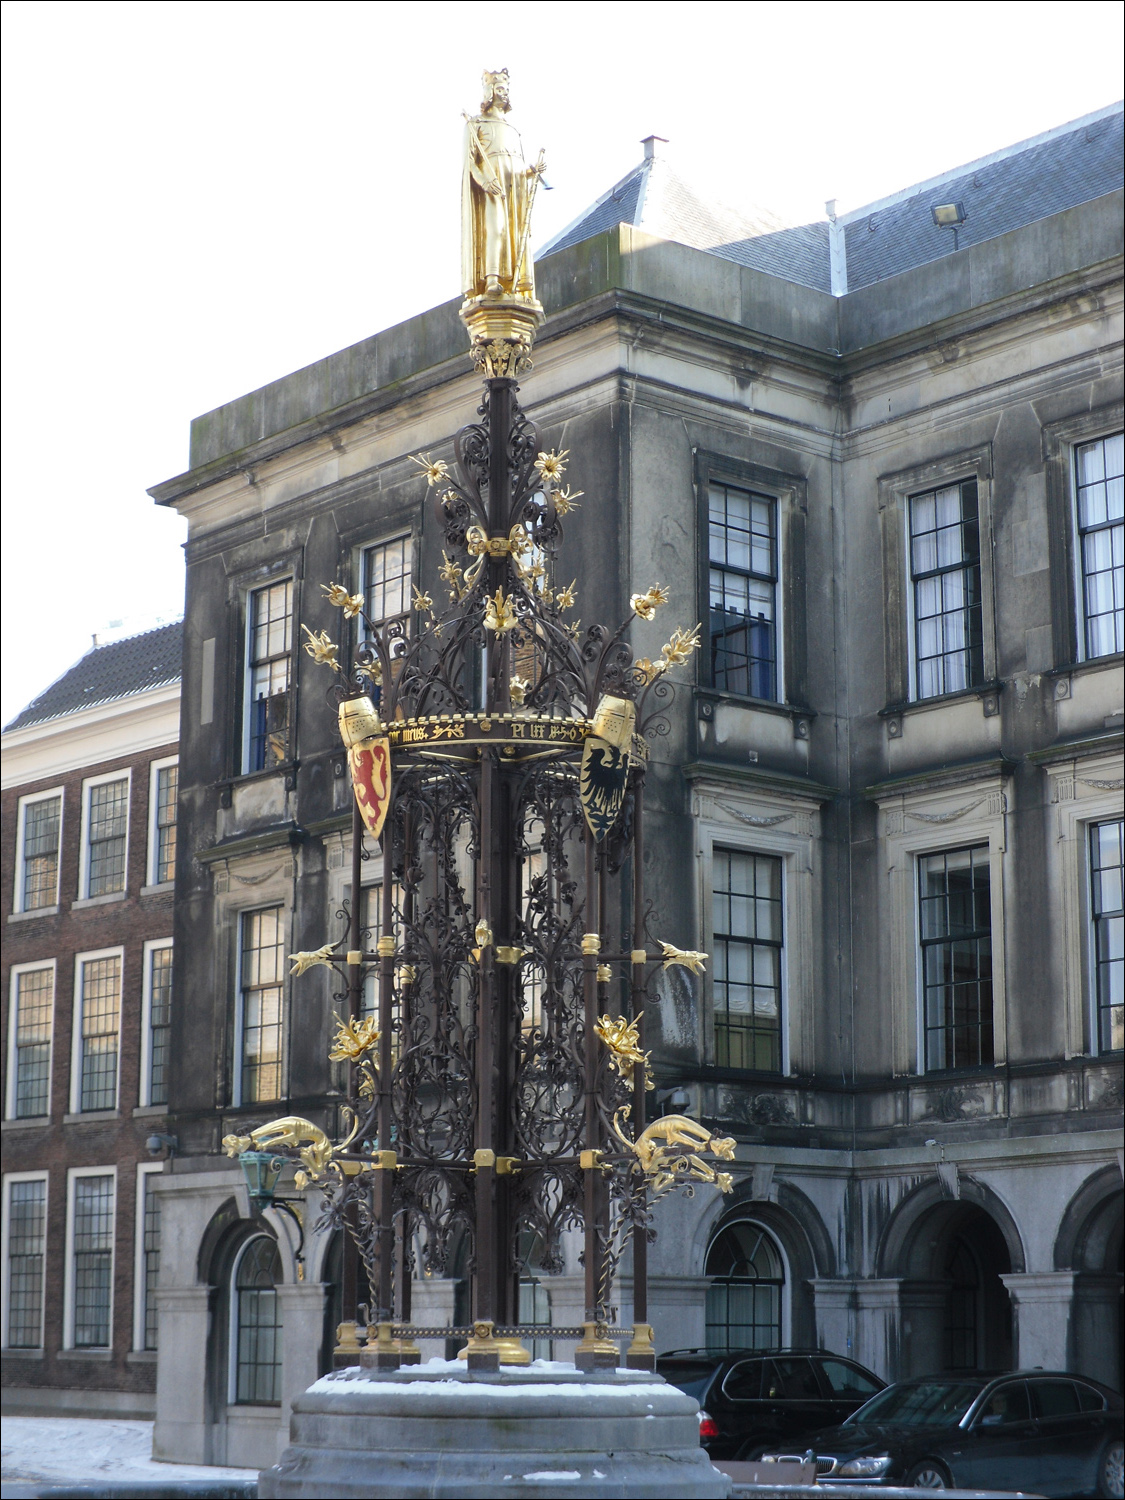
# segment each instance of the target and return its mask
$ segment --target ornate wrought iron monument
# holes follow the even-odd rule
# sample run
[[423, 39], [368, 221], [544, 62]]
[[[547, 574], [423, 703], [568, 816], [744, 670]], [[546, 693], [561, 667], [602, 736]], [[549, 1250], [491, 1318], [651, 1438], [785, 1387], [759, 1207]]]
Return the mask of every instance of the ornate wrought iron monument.
[[[691, 657], [699, 632], [676, 629], [656, 660], [635, 659], [626, 637], [634, 618], [651, 619], [667, 598], [658, 584], [631, 598], [632, 612], [619, 628], [578, 625], [576, 589], [555, 575], [564, 525], [580, 498], [564, 482], [567, 455], [545, 450], [516, 398], [542, 309], [533, 296], [526, 227], [542, 162], [528, 169], [503, 231], [516, 252], [490, 259], [480, 244], [462, 312], [485, 388], [475, 420], [456, 437], [453, 462], [418, 458], [444, 537], [441, 602], [415, 588], [411, 619], [379, 626], [341, 583], [324, 587], [357, 632], [350, 672], [326, 632], [308, 638], [305, 649], [336, 673], [333, 689], [355, 790], [351, 898], [346, 935], [314, 952], [294, 954], [294, 973], [324, 963], [347, 981], [333, 1058], [348, 1064], [347, 1134], [335, 1145], [311, 1122], [291, 1116], [224, 1142], [231, 1154], [300, 1159], [299, 1185], [323, 1184], [327, 1222], [345, 1230], [365, 1271], [372, 1314], [363, 1361], [385, 1369], [414, 1359], [413, 1337], [465, 1337], [470, 1369], [527, 1361], [519, 1337], [576, 1337], [579, 1368], [615, 1367], [618, 1338], [630, 1338], [625, 1362], [638, 1369], [655, 1364], [647, 1308], [647, 1258], [653, 1198], [698, 1181], [732, 1185], [705, 1156], [733, 1159], [734, 1144], [681, 1115], [647, 1121], [644, 1009], [659, 968], [679, 963], [699, 971], [706, 957], [657, 940], [644, 887], [643, 795], [649, 742], [667, 731], [673, 690], [665, 674]], [[581, 1328], [519, 1324], [519, 1285], [531, 1252], [541, 1272], [561, 1271], [563, 1236], [581, 1231], [585, 1313]], [[423, 1329], [411, 1323], [411, 1276], [447, 1274], [453, 1243], [468, 1237], [472, 1325]], [[473, 195], [488, 178], [488, 110], [467, 125], [467, 216], [472, 234]], [[364, 836], [378, 840], [382, 877], [379, 919], [364, 927], [360, 904]], [[633, 1326], [614, 1327], [609, 1306], [614, 1275], [631, 1240]], [[356, 1362], [356, 1257], [346, 1255], [340, 1356]]]

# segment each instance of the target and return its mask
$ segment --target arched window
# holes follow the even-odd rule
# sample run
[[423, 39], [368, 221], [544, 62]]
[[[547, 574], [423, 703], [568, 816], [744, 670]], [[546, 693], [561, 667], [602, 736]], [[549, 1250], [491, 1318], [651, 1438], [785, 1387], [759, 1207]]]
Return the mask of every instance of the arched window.
[[712, 1278], [706, 1297], [706, 1333], [708, 1349], [776, 1348], [782, 1345], [782, 1297], [784, 1270], [780, 1254], [768, 1231], [752, 1221], [739, 1221], [724, 1228], [709, 1248], [705, 1273]]
[[231, 1288], [231, 1377], [232, 1397], [235, 1404], [280, 1404], [281, 1349], [281, 1329], [276, 1284], [281, 1274], [281, 1261], [276, 1241], [264, 1234], [251, 1239], [244, 1245], [235, 1262]]

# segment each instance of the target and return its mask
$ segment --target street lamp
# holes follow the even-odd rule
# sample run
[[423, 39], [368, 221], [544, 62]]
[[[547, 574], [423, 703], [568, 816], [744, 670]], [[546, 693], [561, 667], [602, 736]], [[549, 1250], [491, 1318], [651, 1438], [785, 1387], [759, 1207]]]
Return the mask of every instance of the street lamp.
[[304, 1230], [301, 1216], [290, 1200], [275, 1196], [275, 1190], [278, 1179], [286, 1163], [286, 1159], [271, 1152], [252, 1150], [245, 1150], [239, 1153], [238, 1160], [247, 1185], [252, 1213], [257, 1218], [271, 1207], [286, 1213], [298, 1227], [298, 1243], [295, 1255], [299, 1280], [304, 1280]]

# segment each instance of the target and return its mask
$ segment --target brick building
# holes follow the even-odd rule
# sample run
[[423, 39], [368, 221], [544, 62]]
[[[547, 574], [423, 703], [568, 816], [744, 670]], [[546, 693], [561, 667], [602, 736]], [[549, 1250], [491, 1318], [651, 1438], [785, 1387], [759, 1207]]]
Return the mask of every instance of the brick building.
[[2, 978], [4, 1058], [2, 1316], [4, 1410], [36, 1413], [147, 1416], [154, 1410], [156, 1325], [152, 1293], [159, 1264], [159, 1206], [149, 1184], [163, 1170], [168, 1144], [149, 1150], [146, 1139], [166, 1135], [182, 626], [177, 623], [91, 650], [3, 731], [2, 909], [5, 928]]

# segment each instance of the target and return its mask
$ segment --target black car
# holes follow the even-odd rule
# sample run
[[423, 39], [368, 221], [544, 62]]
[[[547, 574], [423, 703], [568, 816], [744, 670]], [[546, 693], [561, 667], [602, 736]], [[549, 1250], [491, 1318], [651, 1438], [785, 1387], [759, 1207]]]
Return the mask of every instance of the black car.
[[657, 1358], [657, 1373], [700, 1402], [700, 1442], [712, 1459], [752, 1459], [773, 1444], [788, 1443], [831, 1422], [839, 1423], [884, 1388], [884, 1382], [859, 1364], [824, 1350], [745, 1350], [720, 1352], [689, 1348], [664, 1354]]
[[1035, 1370], [994, 1375], [935, 1376], [901, 1382], [887, 1387], [842, 1424], [811, 1435], [790, 1450], [772, 1450], [766, 1459], [804, 1457], [809, 1449], [816, 1455], [818, 1485], [859, 1484], [1030, 1491], [1044, 1496], [1123, 1496], [1123, 1401], [1120, 1395], [1095, 1381], [1058, 1372]]

